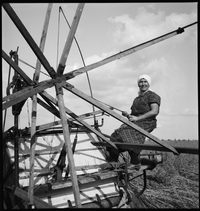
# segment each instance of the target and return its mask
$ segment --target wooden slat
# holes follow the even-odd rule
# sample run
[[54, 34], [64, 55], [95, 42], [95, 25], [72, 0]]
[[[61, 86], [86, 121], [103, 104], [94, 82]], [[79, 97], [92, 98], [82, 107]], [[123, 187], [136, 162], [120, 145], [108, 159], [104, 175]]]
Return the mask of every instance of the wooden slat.
[[81, 201], [80, 196], [78, 183], [75, 168], [75, 164], [71, 147], [71, 144], [69, 130], [67, 119], [65, 112], [63, 96], [62, 94], [57, 94], [58, 102], [60, 113], [61, 120], [63, 129], [63, 134], [65, 142], [66, 149], [68, 161], [70, 167], [71, 175], [73, 186], [73, 191], [76, 204], [77, 207], [80, 208], [81, 208]]
[[152, 140], [165, 148], [169, 149], [172, 152], [176, 154], [178, 154], [178, 152], [172, 147], [162, 141], [156, 137], [146, 131], [135, 124], [129, 121], [117, 113], [111, 110], [102, 104], [101, 104], [97, 101], [89, 96], [80, 91], [70, 84], [66, 82], [66, 86], [63, 86], [64, 88], [78, 96], [83, 99], [90, 103], [91, 103], [109, 114], [115, 118], [119, 120], [129, 126], [141, 133]]
[[[45, 202], [38, 198], [39, 197], [34, 196], [33, 199], [33, 203], [36, 207], [37, 208], [53, 209], [57, 209], [57, 208]], [[15, 195], [24, 200], [28, 202], [29, 198], [28, 197], [28, 193], [25, 191], [17, 187], [15, 188], [14, 189], [14, 195]]]
[[[37, 109], [37, 101], [40, 99], [37, 99], [37, 94], [35, 94], [34, 96], [33, 94], [32, 103], [31, 128], [31, 134], [30, 157], [30, 169], [29, 186], [28, 193], [29, 199], [29, 203], [32, 204], [33, 204], [34, 198], [33, 194], [34, 188], [34, 168], [35, 154], [35, 150], [37, 138], [35, 135], [36, 131], [36, 127]], [[52, 4], [50, 3], [47, 8], [46, 15], [42, 32], [40, 43], [40, 49], [42, 53], [44, 52], [44, 48], [46, 39], [47, 32], [52, 8]], [[39, 59], [37, 59], [36, 63], [36, 67], [35, 72], [33, 77], [33, 81], [37, 84], [39, 81], [40, 72], [41, 68], [41, 64]], [[41, 103], [42, 103], [41, 99], [40, 102]]]
[[[119, 203], [122, 197], [123, 196], [118, 195], [117, 196], [107, 197], [106, 198], [101, 200], [101, 205], [98, 201], [94, 201], [90, 203], [86, 203], [82, 205], [82, 208], [87, 209], [93, 209], [97, 208], [95, 209], [101, 208], [105, 209], [108, 208], [112, 209], [114, 207], [118, 206]], [[73, 205], [72, 208], [74, 208]]]
[[[15, 101], [18, 97], [19, 98], [25, 94], [23, 93], [30, 92], [33, 88], [33, 86], [31, 86], [24, 88], [24, 89], [14, 93], [10, 95], [8, 95], [2, 98], [2, 102], [5, 103], [7, 101], [13, 101], [11, 100]], [[16, 102], [19, 102], [23, 100], [20, 99], [20, 100]]]
[[[132, 149], [150, 150], [161, 151], [165, 151], [170, 152], [172, 151], [168, 149], [158, 145], [152, 144], [139, 144], [123, 143], [115, 142], [116, 146], [125, 150]], [[199, 149], [196, 147], [191, 147], [177, 146], [175, 143], [174, 146], [171, 144], [172, 147], [174, 147], [178, 153], [196, 154], [200, 153], [199, 152]], [[99, 146], [108, 147], [110, 146], [106, 143], [91, 142], [94, 146]]]
[[53, 126], [60, 125], [61, 124], [61, 120], [57, 120], [59, 121], [56, 121], [49, 123], [36, 126], [36, 130], [39, 131], [47, 129]]
[[3, 110], [12, 106], [30, 97], [31, 97], [36, 94], [48, 88], [50, 88], [59, 80], [53, 79], [47, 82], [43, 82], [38, 85], [35, 85], [33, 89], [33, 87], [29, 87], [24, 89], [21, 91], [17, 92], [14, 94], [7, 96], [4, 100], [6, 99], [7, 101], [3, 103]]
[[[60, 152], [60, 147], [56, 147], [52, 150], [53, 149], [49, 150], [48, 149], [42, 150], [36, 150], [35, 152], [35, 156], [38, 157], [42, 156], [43, 155], [47, 155], [56, 154]], [[25, 159], [30, 157], [30, 150], [26, 150], [28, 151], [24, 152], [20, 155], [19, 156], [20, 158], [24, 158]], [[10, 156], [11, 159], [15, 157], [14, 156]]]
[[[65, 107], [65, 111], [73, 118], [75, 119], [91, 131], [100, 137], [105, 141], [115, 148], [117, 151], [117, 148], [114, 143], [110, 141], [111, 140], [105, 138], [104, 135], [92, 127], [86, 122], [84, 121], [80, 118], [74, 113], [69, 109]], [[56, 105], [58, 104], [58, 101], [47, 93], [47, 92], [44, 91], [42, 94], [44, 95]]]
[[79, 3], [73, 20], [72, 25], [70, 29], [70, 31], [67, 38], [63, 51], [59, 64], [57, 71], [58, 76], [61, 76], [63, 73], [65, 65], [66, 62], [70, 51], [73, 40], [77, 29], [78, 23], [79, 23], [82, 12], [83, 11], [84, 3], [80, 3], [80, 5]]
[[60, 118], [60, 115], [58, 110], [54, 108], [51, 107], [45, 103], [43, 102], [45, 101], [40, 100], [42, 99], [37, 98], [37, 102], [48, 111], [50, 112], [57, 117]]
[[20, 32], [29, 45], [33, 51], [44, 67], [52, 78], [55, 78], [56, 74], [55, 70], [50, 65], [48, 61], [43, 54], [35, 42], [32, 37], [23, 24], [13, 9], [10, 5], [11, 4], [5, 3], [7, 4], [3, 4], [3, 7], [9, 16]]
[[[44, 184], [43, 188], [42, 188], [35, 192], [35, 196], [42, 198], [45, 198], [49, 196], [53, 197], [54, 196], [72, 194], [73, 192], [71, 180], [70, 182], [62, 181], [62, 183], [53, 184], [48, 184], [46, 185]], [[92, 179], [88, 179], [88, 181], [84, 180], [86, 181], [84, 183], [83, 180], [79, 184], [79, 189], [82, 190], [86, 189], [87, 188], [96, 187], [110, 183], [117, 182], [118, 175], [116, 172], [116, 174], [112, 176], [108, 176], [107, 178], [101, 179], [100, 179], [98, 175], [97, 176]], [[97, 179], [95, 180], [94, 178], [95, 178]], [[92, 181], [89, 181], [90, 180]]]
[[[54, 126], [59, 125], [61, 124], [61, 120], [57, 120], [59, 121], [56, 121], [49, 123], [36, 126], [36, 130], [39, 131], [47, 129]], [[96, 114], [103, 114], [103, 111], [99, 110], [98, 110], [94, 112], [91, 112], [80, 115], [79, 116], [80, 119], [88, 118], [89, 117]], [[68, 121], [75, 121], [75, 119], [73, 118], [68, 118]], [[29, 128], [24, 129], [28, 132], [26, 133], [30, 133], [30, 128]]]
[[[63, 96], [63, 92], [62, 87], [60, 83], [56, 83], [58, 84], [55, 84], [57, 99], [58, 99], [58, 103], [62, 125], [65, 144], [68, 159], [68, 163], [70, 168], [73, 187], [74, 196], [77, 208], [81, 208], [82, 207], [81, 202], [79, 190], [75, 168], [75, 165], [73, 157], [73, 153], [71, 148], [71, 144], [69, 130], [67, 117], [65, 112], [65, 108]], [[76, 11], [70, 31], [64, 47], [63, 52], [61, 56], [57, 71], [57, 75], [60, 76], [63, 74], [66, 61], [71, 48], [72, 42], [79, 22], [82, 12], [84, 5], [84, 3], [79, 3]]]
[[[87, 176], [87, 174], [82, 176], [83, 175], [78, 176], [78, 181], [80, 186], [81, 185], [93, 182], [100, 180], [102, 181], [103, 180], [110, 179], [111, 181], [115, 181], [115, 180], [118, 175], [118, 173], [113, 171], [107, 171], [105, 172], [88, 174]], [[62, 182], [52, 184], [52, 188], [53, 190], [62, 188], [67, 187], [71, 187], [72, 185], [72, 184], [71, 180], [67, 180]]]
[[[22, 101], [27, 99], [30, 95], [30, 93], [31, 93], [33, 89], [32, 87], [27, 87], [29, 88], [26, 88], [22, 90], [11, 95], [7, 96], [6, 101], [2, 103], [2, 110], [4, 110]], [[36, 92], [37, 94], [37, 91]]]

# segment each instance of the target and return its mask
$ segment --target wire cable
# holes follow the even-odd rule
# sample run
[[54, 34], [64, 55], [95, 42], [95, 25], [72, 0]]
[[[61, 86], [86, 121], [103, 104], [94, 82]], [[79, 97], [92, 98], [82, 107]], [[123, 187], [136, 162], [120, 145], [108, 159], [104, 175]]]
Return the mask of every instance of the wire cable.
[[[35, 67], [29, 64], [22, 60], [23, 59], [18, 58], [19, 61], [34, 69], [37, 69]], [[51, 77], [49, 75], [41, 71], [40, 72], [49, 77]]]
[[[58, 18], [58, 27], [57, 42], [57, 56], [56, 63], [56, 67], [58, 67], [58, 63], [59, 49], [59, 44], [60, 30], [60, 11], [59, 9]], [[51, 144], [53, 142], [54, 136], [55, 135], [54, 132], [51, 138]], [[54, 114], [54, 116], [53, 121], [54, 123], [56, 118]], [[56, 127], [53, 127], [53, 132], [55, 128]]]
[[60, 30], [60, 9], [59, 7], [58, 21], [58, 28], [57, 41], [57, 54], [56, 67], [58, 67], [58, 62], [59, 48], [59, 44]]

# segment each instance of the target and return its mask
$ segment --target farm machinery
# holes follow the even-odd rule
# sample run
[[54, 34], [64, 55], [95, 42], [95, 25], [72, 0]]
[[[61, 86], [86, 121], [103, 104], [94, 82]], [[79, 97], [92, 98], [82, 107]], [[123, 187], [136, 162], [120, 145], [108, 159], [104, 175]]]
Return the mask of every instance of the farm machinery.
[[[114, 107], [106, 105], [92, 97], [82, 92], [73, 85], [68, 82], [71, 79], [96, 68], [126, 56], [174, 36], [183, 33], [184, 29], [195, 24], [191, 24], [159, 37], [128, 49], [100, 61], [64, 74], [65, 65], [72, 43], [75, 38], [75, 33], [84, 7], [84, 3], [79, 3], [63, 51], [57, 70], [50, 66], [48, 61], [43, 54], [45, 41], [52, 7], [52, 3], [48, 5], [41, 39], [39, 48], [9, 3], [1, 5], [22, 35], [37, 57], [37, 61], [34, 75], [32, 80], [19, 66], [18, 50], [10, 52], [10, 56], [2, 49], [2, 57], [14, 71], [13, 81], [7, 85], [7, 96], [3, 97], [3, 111], [12, 106], [12, 112], [14, 119], [14, 126], [3, 132], [3, 195], [4, 193], [3, 203], [4, 209], [29, 208], [109, 208], [128, 206], [132, 208], [142, 208], [142, 204], [139, 199], [140, 195], [145, 191], [147, 183], [146, 172], [152, 170], [163, 161], [161, 151], [168, 151], [177, 155], [180, 153], [198, 153], [197, 148], [190, 148], [182, 146], [176, 146], [170, 145], [147, 132], [133, 123], [127, 120], [116, 112]], [[101, 132], [100, 128], [104, 123], [100, 124], [95, 120], [93, 125], [88, 124], [85, 120], [96, 115], [102, 116], [107, 114], [145, 135], [145, 136], [157, 144], [146, 144], [142, 145], [136, 144], [114, 143], [110, 141], [109, 136]], [[102, 164], [108, 162], [109, 155], [105, 147], [112, 147], [114, 150], [136, 148], [144, 150], [157, 151], [160, 153], [155, 153], [141, 154], [141, 162], [142, 166], [139, 172], [128, 172], [126, 161], [123, 168], [106, 170], [100, 168]], [[65, 106], [64, 99], [64, 90], [73, 94], [99, 109], [95, 111], [78, 115]], [[21, 129], [18, 126], [18, 122], [23, 106], [29, 97], [32, 101], [31, 126]], [[61, 120], [44, 124], [36, 125], [37, 109], [38, 104]], [[132, 191], [129, 185], [129, 181], [139, 177], [143, 177], [144, 186], [137, 195]], [[39, 78], [41, 65], [45, 68], [51, 79], [45, 81], [39, 82]], [[56, 94], [56, 98], [53, 97], [45, 90], [55, 86]], [[122, 152], [121, 157], [126, 156]]]

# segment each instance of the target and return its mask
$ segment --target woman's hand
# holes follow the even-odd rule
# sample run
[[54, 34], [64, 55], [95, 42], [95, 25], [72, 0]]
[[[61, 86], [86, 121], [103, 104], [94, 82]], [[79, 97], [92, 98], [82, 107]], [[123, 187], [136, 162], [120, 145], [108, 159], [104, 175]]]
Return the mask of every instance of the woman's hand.
[[130, 116], [129, 115], [126, 111], [122, 111], [122, 115], [126, 117]]
[[122, 111], [122, 115], [128, 118], [130, 122], [131, 120], [131, 122], [134, 121], [132, 122], [138, 121], [138, 117], [133, 115], [128, 114], [126, 111]]
[[128, 121], [134, 122], [138, 121], [138, 117], [133, 115], [129, 115], [128, 119], [130, 120]]

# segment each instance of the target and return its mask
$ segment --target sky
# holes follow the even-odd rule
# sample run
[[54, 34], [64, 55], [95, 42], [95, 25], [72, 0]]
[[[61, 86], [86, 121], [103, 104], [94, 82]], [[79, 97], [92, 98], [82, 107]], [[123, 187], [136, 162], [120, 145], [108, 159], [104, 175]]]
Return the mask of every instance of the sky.
[[[138, 94], [137, 78], [142, 74], [147, 74], [152, 78], [151, 89], [161, 97], [160, 113], [157, 117], [157, 128], [151, 133], [160, 139], [198, 139], [198, 99], [197, 48], [197, 24], [185, 29], [185, 32], [110, 63], [94, 69], [88, 72], [94, 98], [100, 101], [130, 113], [130, 108], [134, 99]], [[75, 36], [78, 42], [86, 65], [94, 63], [117, 53], [175, 30], [197, 21], [197, 2], [190, 3], [85, 3]], [[56, 70], [69, 32], [69, 28], [61, 12], [59, 15], [59, 6], [61, 6], [69, 23], [72, 23], [78, 4], [74, 3], [53, 3], [44, 53], [51, 66]], [[35, 68], [37, 58], [5, 11], [2, 6], [2, 49], [9, 55], [10, 50], [14, 51], [19, 47], [18, 52], [19, 58]], [[13, 3], [10, 4], [39, 47], [39, 45], [48, 3]], [[64, 89], [64, 96], [65, 106], [78, 115], [92, 111], [92, 106]], [[66, 64], [64, 73], [71, 71], [84, 66], [79, 52], [75, 42], [73, 42]], [[109, 135], [123, 123], [110, 116], [98, 116], [99, 125], [104, 120], [101, 131]], [[32, 103], [30, 97], [26, 102], [20, 116], [19, 125], [22, 129], [30, 126]], [[85, 73], [67, 81], [89, 96], [90, 94], [87, 77]], [[37, 105], [37, 125], [53, 122], [58, 119], [39, 105]], [[2, 95], [6, 97], [6, 91], [8, 80], [9, 65], [2, 59]], [[13, 126], [14, 120], [11, 108], [7, 108], [5, 130]], [[19, 61], [20, 68], [32, 79], [35, 69]], [[51, 79], [46, 74], [46, 70], [42, 67], [39, 81]], [[56, 98], [55, 87], [45, 90]], [[88, 123], [93, 124], [93, 119], [89, 119]], [[14, 71], [12, 69], [11, 77]]]

